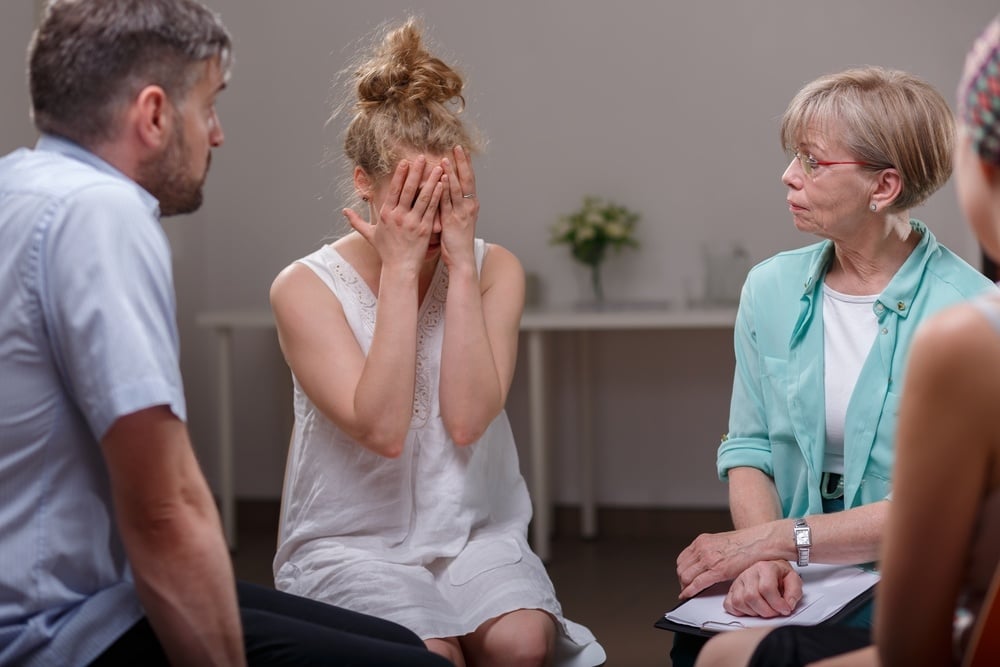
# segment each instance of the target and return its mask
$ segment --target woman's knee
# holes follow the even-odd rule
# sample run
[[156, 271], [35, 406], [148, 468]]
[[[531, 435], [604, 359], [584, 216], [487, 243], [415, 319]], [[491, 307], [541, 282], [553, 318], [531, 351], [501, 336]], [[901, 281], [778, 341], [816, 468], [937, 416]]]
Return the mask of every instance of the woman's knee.
[[465, 662], [462, 649], [457, 638], [433, 638], [425, 640], [424, 643], [428, 650], [447, 659], [453, 663], [455, 667], [465, 667]]
[[485, 623], [473, 633], [463, 639], [463, 648], [476, 656], [472, 663], [487, 665], [501, 665], [513, 667], [543, 667], [550, 664], [555, 645], [556, 629], [556, 622], [548, 613], [538, 610], [519, 610], [502, 616]]

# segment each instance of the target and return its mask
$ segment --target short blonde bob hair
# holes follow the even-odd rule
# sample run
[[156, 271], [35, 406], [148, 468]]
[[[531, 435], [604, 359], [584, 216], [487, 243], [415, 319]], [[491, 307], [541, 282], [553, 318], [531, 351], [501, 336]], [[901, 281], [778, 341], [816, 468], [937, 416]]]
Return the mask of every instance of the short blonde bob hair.
[[[803, 87], [788, 105], [781, 122], [780, 137], [784, 150], [794, 151], [812, 134], [817, 133], [847, 149], [855, 159], [869, 163], [866, 169], [879, 170], [893, 167], [901, 176], [901, 192], [889, 208], [900, 211], [920, 205], [950, 178], [955, 138], [955, 126], [952, 113], [943, 96], [924, 80], [902, 71], [869, 66], [823, 76]], [[834, 136], [831, 126], [837, 128]]]

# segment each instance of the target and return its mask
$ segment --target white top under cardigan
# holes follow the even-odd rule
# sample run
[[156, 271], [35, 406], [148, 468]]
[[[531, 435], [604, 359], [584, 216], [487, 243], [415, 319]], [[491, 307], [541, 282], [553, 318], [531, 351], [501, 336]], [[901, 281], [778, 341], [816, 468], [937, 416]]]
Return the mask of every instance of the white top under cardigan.
[[[605, 654], [588, 629], [565, 619], [546, 570], [525, 540], [532, 509], [506, 414], [501, 411], [477, 443], [458, 448], [445, 430], [440, 410], [439, 381], [448, 272], [440, 261], [418, 314], [416, 381], [412, 417], [402, 455], [394, 460], [380, 456], [358, 444], [320, 413], [293, 377], [295, 422], [283, 495], [278, 549], [274, 562], [276, 588], [394, 621], [414, 630], [422, 639], [465, 635], [493, 617], [522, 608], [543, 609], [556, 618], [561, 629], [556, 664], [585, 666], [602, 664]], [[333, 291], [363, 352], [367, 355], [374, 333], [377, 297], [350, 264], [330, 245], [300, 260]], [[475, 243], [477, 264], [481, 267], [487, 244], [478, 238]]]

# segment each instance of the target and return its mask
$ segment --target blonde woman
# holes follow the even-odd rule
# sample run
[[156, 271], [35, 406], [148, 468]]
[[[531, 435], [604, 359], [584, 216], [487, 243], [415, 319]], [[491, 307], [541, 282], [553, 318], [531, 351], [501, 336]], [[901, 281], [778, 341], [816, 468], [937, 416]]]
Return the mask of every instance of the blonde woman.
[[463, 82], [456, 71], [425, 49], [418, 24], [412, 20], [386, 34], [353, 70], [356, 98], [344, 145], [354, 188], [367, 216], [344, 210], [353, 231], [288, 267], [275, 280], [271, 293], [282, 349], [294, 375], [296, 420], [283, 499], [282, 524], [274, 567], [277, 588], [392, 620], [413, 629], [431, 649], [459, 665], [600, 665], [605, 655], [589, 630], [565, 619], [544, 567], [525, 541], [531, 509], [504, 406], [513, 375], [524, 290], [523, 270], [511, 252], [476, 237], [480, 206], [471, 156], [477, 143], [460, 118]]

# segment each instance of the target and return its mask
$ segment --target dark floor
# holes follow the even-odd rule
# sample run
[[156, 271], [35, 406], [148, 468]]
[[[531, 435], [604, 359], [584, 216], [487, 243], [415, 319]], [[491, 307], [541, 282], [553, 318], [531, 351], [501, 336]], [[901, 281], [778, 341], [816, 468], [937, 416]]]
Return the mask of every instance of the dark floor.
[[[678, 590], [674, 567], [677, 554], [700, 532], [727, 530], [732, 526], [725, 510], [637, 510], [607, 509], [599, 512], [600, 537], [588, 540], [581, 539], [576, 529], [577, 511], [561, 508], [555, 515], [556, 534], [552, 546], [552, 556], [548, 569], [567, 617], [589, 627], [608, 653], [608, 667], [670, 667], [668, 654], [673, 634], [653, 628], [653, 623], [675, 603]], [[237, 577], [264, 585], [272, 585], [271, 562], [274, 551], [278, 509], [276, 501], [245, 501], [238, 504], [238, 546], [233, 556]]]

